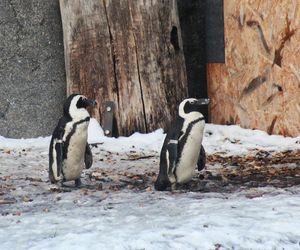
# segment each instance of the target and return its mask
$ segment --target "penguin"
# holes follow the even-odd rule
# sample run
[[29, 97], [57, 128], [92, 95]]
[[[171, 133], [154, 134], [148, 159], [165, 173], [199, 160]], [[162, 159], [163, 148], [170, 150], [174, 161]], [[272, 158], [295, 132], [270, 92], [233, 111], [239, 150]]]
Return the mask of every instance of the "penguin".
[[87, 107], [96, 105], [96, 101], [88, 99], [84, 96], [79, 94], [72, 94], [66, 100], [63, 107], [63, 114], [53, 132], [49, 148], [49, 178], [52, 184], [60, 182], [62, 184], [67, 181], [75, 181], [75, 186], [78, 187], [81, 185], [80, 175], [84, 167], [88, 169], [92, 166], [93, 160], [91, 150], [87, 142], [89, 120], [90, 122], [90, 116], [87, 110]]
[[206, 159], [205, 149], [202, 145], [203, 134], [205, 125], [205, 119], [200, 111], [202, 105], [208, 104], [209, 99], [201, 99], [189, 98], [182, 101], [179, 105], [177, 118], [173, 121], [168, 129], [161, 151], [159, 173], [154, 185], [156, 190], [163, 191], [170, 187], [172, 191], [176, 188], [176, 184], [183, 184], [189, 182], [195, 174], [196, 166], [200, 172], [205, 167]]

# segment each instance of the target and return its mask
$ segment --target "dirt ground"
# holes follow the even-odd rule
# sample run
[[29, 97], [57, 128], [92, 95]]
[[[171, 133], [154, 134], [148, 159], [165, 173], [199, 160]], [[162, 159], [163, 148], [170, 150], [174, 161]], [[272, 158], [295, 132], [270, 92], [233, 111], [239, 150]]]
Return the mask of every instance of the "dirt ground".
[[[271, 186], [281, 188], [285, 188], [297, 185], [300, 185], [300, 151], [289, 151], [277, 153], [261, 151], [255, 151], [248, 155], [244, 156], [226, 156], [219, 154], [207, 155], [207, 161], [206, 168], [197, 174], [190, 183], [178, 187], [178, 192], [185, 192], [189, 191], [198, 192], [217, 192], [222, 193], [235, 192], [249, 188]], [[127, 154], [117, 154], [93, 148], [94, 159], [94, 163], [91, 169], [85, 170], [82, 176], [83, 186], [77, 191], [81, 195], [86, 195], [98, 192], [102, 194], [108, 194], [112, 192], [123, 191], [127, 191], [138, 192], [143, 191], [150, 192], [154, 191], [153, 184], [157, 176], [159, 163], [159, 156], [155, 151], [153, 154], [143, 155], [138, 154], [134, 150]], [[50, 194], [65, 192], [71, 192], [76, 189], [72, 188], [73, 182], [67, 183], [71, 188], [62, 188], [50, 184], [48, 178], [48, 153], [43, 150], [22, 149], [24, 150], [0, 150], [0, 205], [13, 204], [17, 207], [19, 202], [30, 202], [40, 196], [46, 197]], [[264, 194], [254, 192], [253, 198]]]

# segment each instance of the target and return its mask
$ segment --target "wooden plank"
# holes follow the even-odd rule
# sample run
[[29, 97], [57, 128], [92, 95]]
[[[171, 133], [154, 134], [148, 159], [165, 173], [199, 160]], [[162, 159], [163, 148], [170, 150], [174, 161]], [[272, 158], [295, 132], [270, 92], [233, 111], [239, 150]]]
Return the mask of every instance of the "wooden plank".
[[[205, 18], [206, 12], [206, 1], [195, 1], [177, 0], [180, 23], [182, 34], [183, 46], [185, 58], [187, 76], [188, 86], [188, 91], [189, 97], [199, 98], [208, 97], [207, 92], [206, 69], [206, 38], [205, 34], [206, 26]], [[207, 120], [208, 114], [208, 106], [202, 106], [201, 111]]]
[[[167, 125], [175, 114], [178, 104], [187, 94], [187, 87], [180, 29], [178, 18], [176, 0], [163, 1], [139, 1], [95, 0], [60, 0], [64, 37], [66, 69], [67, 75], [67, 88], [68, 94], [78, 92], [97, 99], [98, 109], [94, 114], [102, 124], [103, 120], [104, 105], [105, 101], [114, 101], [117, 127], [120, 135], [129, 135], [136, 131], [147, 132]], [[173, 29], [176, 29], [177, 40], [173, 41], [170, 36]]]
[[208, 64], [208, 91], [211, 102], [210, 108], [211, 122], [221, 124], [239, 124], [243, 127], [263, 130], [271, 134], [280, 134], [288, 136], [298, 136], [300, 132], [300, 73], [300, 52], [299, 48], [300, 38], [299, 22], [300, 18], [300, 1], [268, 0], [264, 1], [256, 0], [249, 1], [241, 0], [225, 0], [224, 5], [226, 64]]
[[223, 0], [206, 0], [205, 3], [206, 6], [205, 11], [205, 29], [206, 51], [206, 63], [225, 63], [224, 34], [224, 21], [223, 12], [224, 6]]

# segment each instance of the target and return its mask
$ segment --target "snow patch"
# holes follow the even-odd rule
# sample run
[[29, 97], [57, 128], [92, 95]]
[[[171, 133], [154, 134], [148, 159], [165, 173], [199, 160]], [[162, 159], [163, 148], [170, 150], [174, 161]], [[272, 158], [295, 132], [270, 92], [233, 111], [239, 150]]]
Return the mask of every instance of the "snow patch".
[[[272, 187], [244, 189], [234, 193], [175, 192], [131, 191], [116, 191], [100, 190], [84, 195], [80, 189], [64, 193], [50, 193], [47, 173], [49, 137], [28, 139], [12, 139], [0, 137], [0, 182], [14, 195], [12, 204], [0, 205], [0, 234], [1, 250], [12, 249], [26, 250], [45, 249], [145, 249], [149, 250], [170, 249], [300, 249], [300, 229], [299, 225], [300, 211], [300, 203], [299, 186], [277, 189]], [[110, 138], [103, 136], [103, 130], [95, 119], [90, 120], [88, 142], [99, 145], [95, 155], [96, 165], [90, 171], [96, 168], [102, 169], [105, 162], [100, 160], [106, 155], [115, 157], [113, 165], [107, 165], [112, 172], [113, 167], [121, 171], [119, 163], [133, 168], [134, 173], [144, 170], [140, 166], [158, 169], [158, 157], [165, 135], [161, 129], [148, 134], [135, 133], [128, 137]], [[206, 124], [203, 143], [207, 154], [220, 153], [231, 155], [247, 154], [253, 150], [283, 151], [300, 149], [299, 138], [291, 138], [280, 136], [271, 136], [262, 131], [243, 129], [238, 126], [225, 126]], [[136, 162], [120, 160], [118, 154], [132, 151], [156, 157], [148, 161], [148, 165], [144, 166], [146, 159]], [[247, 199], [247, 194], [255, 194], [260, 193], [258, 197], [252, 195]], [[18, 152], [25, 147], [31, 150]], [[33, 178], [33, 182], [25, 178]]]
[[[242, 155], [254, 150], [279, 151], [292, 150], [300, 149], [300, 136], [296, 138], [287, 137], [276, 135], [269, 135], [265, 132], [257, 130], [244, 129], [237, 125], [223, 126], [225, 125], [206, 124], [204, 132], [203, 144], [207, 153], [209, 154], [218, 153], [222, 153], [225, 155]], [[92, 118], [88, 128], [88, 142], [92, 144], [98, 144], [101, 149], [113, 152], [129, 152], [133, 150], [143, 152], [147, 151], [160, 152], [165, 136], [162, 128], [148, 134], [136, 133], [128, 137], [123, 137], [115, 138], [105, 137], [103, 130], [96, 119]], [[13, 139], [0, 136], [0, 149], [21, 148], [29, 148], [33, 147], [38, 148], [47, 148], [50, 142], [51, 136], [28, 139]]]

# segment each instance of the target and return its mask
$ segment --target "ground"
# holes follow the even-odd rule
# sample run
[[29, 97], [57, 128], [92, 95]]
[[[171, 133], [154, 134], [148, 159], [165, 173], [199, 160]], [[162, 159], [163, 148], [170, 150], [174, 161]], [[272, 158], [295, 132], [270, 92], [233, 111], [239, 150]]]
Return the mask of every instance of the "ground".
[[[252, 149], [242, 136], [235, 137], [218, 127], [207, 127], [204, 142], [207, 152], [207, 164], [205, 169], [197, 173], [191, 182], [179, 187], [176, 191], [158, 192], [152, 187], [158, 172], [160, 147], [163, 139], [162, 131], [147, 135], [137, 135], [130, 138], [110, 139], [103, 139], [93, 144], [94, 163], [92, 168], [84, 171], [82, 175], [83, 186], [79, 188], [60, 188], [48, 182], [48, 145], [50, 138], [10, 141], [0, 137], [0, 235], [1, 249], [300, 249], [300, 229], [299, 225], [300, 209], [300, 152], [297, 138], [277, 151], [270, 145], [255, 144]], [[232, 147], [247, 148], [247, 153], [239, 154]], [[220, 151], [220, 140], [223, 140], [223, 147]], [[265, 137], [268, 142], [269, 135], [259, 135]], [[215, 139], [218, 134], [226, 135]], [[290, 139], [282, 138], [282, 142]]]

